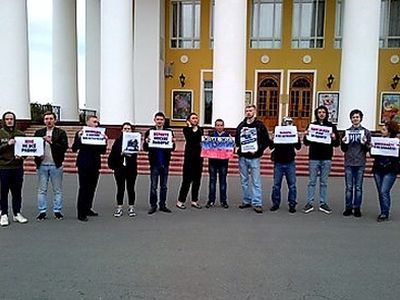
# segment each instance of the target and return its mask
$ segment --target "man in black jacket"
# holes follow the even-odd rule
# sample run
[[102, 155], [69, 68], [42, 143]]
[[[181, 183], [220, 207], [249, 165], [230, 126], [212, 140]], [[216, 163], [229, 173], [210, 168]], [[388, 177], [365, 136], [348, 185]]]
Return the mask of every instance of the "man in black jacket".
[[[79, 151], [76, 162], [76, 165], [78, 169], [79, 185], [77, 204], [77, 215], [79, 221], [88, 222], [88, 216], [98, 216], [98, 213], [92, 210], [93, 201], [99, 177], [99, 171], [101, 167], [101, 155], [106, 152], [106, 145], [98, 145], [82, 144], [81, 139], [84, 130], [79, 130], [75, 135], [72, 147], [72, 151], [75, 152]], [[99, 122], [97, 116], [87, 116], [86, 125], [89, 127], [98, 127]], [[106, 141], [109, 139], [105, 136]]]
[[56, 115], [52, 112], [45, 112], [43, 116], [45, 127], [36, 131], [34, 135], [36, 137], [43, 137], [44, 143], [44, 155], [40, 157], [35, 157], [35, 161], [37, 169], [38, 179], [38, 206], [39, 214], [36, 220], [41, 221], [46, 219], [47, 205], [48, 182], [51, 181], [54, 195], [53, 207], [54, 217], [59, 220], [63, 219], [63, 216], [61, 212], [63, 201], [63, 190], [62, 186], [63, 172], [63, 163], [66, 152], [68, 148], [68, 142], [67, 135], [65, 131], [55, 126], [56, 120]]
[[[262, 213], [262, 188], [260, 170], [260, 161], [265, 149], [269, 146], [270, 141], [267, 129], [262, 122], [256, 119], [256, 105], [248, 105], [245, 109], [245, 118], [238, 126], [236, 130], [235, 142], [237, 147], [237, 153], [239, 157], [239, 164], [240, 176], [243, 193], [243, 200], [239, 208], [246, 208], [253, 207], [256, 213]], [[249, 186], [250, 176], [251, 174], [251, 191]]]
[[[320, 203], [319, 210], [329, 215], [332, 211], [327, 202], [327, 192], [328, 178], [331, 168], [333, 152], [333, 148], [339, 146], [340, 142], [339, 135], [336, 126], [327, 120], [329, 116], [327, 107], [320, 105], [314, 112], [316, 121], [310, 124], [307, 127], [303, 141], [305, 146], [309, 146], [309, 178], [307, 194], [307, 202], [303, 210], [304, 213], [308, 213], [314, 210], [313, 205], [318, 174], [320, 175]], [[311, 124], [327, 127], [331, 128], [331, 143], [328, 144], [314, 141], [309, 141], [308, 136], [309, 132], [309, 128]]]
[[168, 213], [172, 211], [167, 208], [166, 204], [168, 176], [169, 170], [169, 165], [171, 157], [171, 152], [175, 150], [175, 143], [173, 138], [173, 145], [171, 149], [149, 147], [150, 140], [149, 136], [150, 134], [150, 130], [167, 130], [172, 132], [172, 137], [173, 137], [173, 133], [171, 129], [165, 127], [165, 115], [161, 112], [157, 112], [154, 117], [155, 126], [152, 127], [146, 131], [144, 139], [143, 150], [148, 152], [150, 167], [150, 179], [151, 183], [150, 192], [150, 207], [148, 214], [153, 214], [156, 212], [158, 199], [157, 195], [158, 181], [160, 178], [160, 187], [159, 210]]

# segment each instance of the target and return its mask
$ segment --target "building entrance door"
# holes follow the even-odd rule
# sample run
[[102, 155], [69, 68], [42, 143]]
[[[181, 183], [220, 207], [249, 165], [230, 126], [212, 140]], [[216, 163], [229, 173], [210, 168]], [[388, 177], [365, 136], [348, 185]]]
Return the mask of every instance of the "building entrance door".
[[311, 121], [312, 114], [313, 80], [313, 73], [290, 73], [289, 110], [289, 116], [293, 118], [294, 123], [297, 127], [299, 131], [305, 130], [307, 126]]
[[259, 118], [265, 125], [269, 130], [269, 131], [273, 131], [273, 128], [278, 125], [279, 109], [280, 87], [280, 73], [258, 73], [258, 88], [257, 93], [258, 97], [257, 110], [257, 114]]

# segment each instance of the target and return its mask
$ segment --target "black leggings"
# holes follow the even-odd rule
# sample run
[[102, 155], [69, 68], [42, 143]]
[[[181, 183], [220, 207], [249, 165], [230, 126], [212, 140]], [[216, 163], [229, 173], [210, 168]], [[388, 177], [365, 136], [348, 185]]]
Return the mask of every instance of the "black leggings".
[[116, 197], [118, 206], [119, 205], [123, 205], [125, 186], [127, 191], [128, 197], [128, 201], [129, 205], [134, 205], [135, 203], [135, 184], [137, 176], [137, 170], [128, 169], [127, 167], [122, 167], [114, 171], [114, 175], [117, 187], [117, 192]]

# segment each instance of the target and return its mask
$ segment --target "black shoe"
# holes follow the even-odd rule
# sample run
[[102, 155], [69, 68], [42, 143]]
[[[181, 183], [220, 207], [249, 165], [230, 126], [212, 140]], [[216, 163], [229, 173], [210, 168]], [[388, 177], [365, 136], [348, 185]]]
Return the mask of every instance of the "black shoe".
[[64, 216], [59, 212], [55, 212], [54, 214], [54, 218], [57, 220], [63, 220]]
[[289, 206], [289, 213], [294, 214], [292, 213], [296, 213], [296, 211], [295, 206]]
[[354, 217], [357, 217], [358, 218], [362, 216], [360, 209], [361, 208], [355, 208], [354, 211]]
[[380, 214], [377, 219], [377, 222], [381, 222], [388, 221], [389, 217], [387, 215], [381, 214]]
[[47, 216], [45, 212], [41, 212], [43, 213], [39, 213], [39, 214], [36, 218], [37, 221], [43, 221], [47, 219]]
[[353, 212], [351, 208], [346, 208], [344, 212], [343, 211], [343, 216], [350, 216], [354, 213]]
[[214, 206], [214, 202], [210, 202], [206, 204], [205, 207], [205, 208], [209, 209], [207, 208], [210, 208]]
[[168, 208], [164, 206], [165, 207], [160, 207], [159, 210], [160, 211], [167, 213], [171, 213], [172, 211]]
[[229, 205], [225, 202], [223, 203], [221, 203], [221, 207], [225, 208], [226, 209], [230, 208], [229, 207]]
[[243, 204], [239, 205], [239, 209], [251, 208], [253, 206], [251, 204], [245, 203], [241, 203]]
[[100, 215], [98, 213], [92, 210], [89, 210], [88, 214], [87, 212], [87, 216], [89, 216], [94, 217]]
[[257, 214], [262, 214], [263, 212], [263, 210], [261, 206], [256, 206], [255, 205], [254, 210]]
[[148, 212], [149, 216], [150, 215], [154, 214], [157, 210], [157, 207], [151, 207]]
[[277, 211], [279, 208], [279, 206], [277, 205], [273, 205], [270, 209], [271, 212]]
[[84, 222], [88, 222], [89, 220], [87, 216], [78, 216], [78, 220]]

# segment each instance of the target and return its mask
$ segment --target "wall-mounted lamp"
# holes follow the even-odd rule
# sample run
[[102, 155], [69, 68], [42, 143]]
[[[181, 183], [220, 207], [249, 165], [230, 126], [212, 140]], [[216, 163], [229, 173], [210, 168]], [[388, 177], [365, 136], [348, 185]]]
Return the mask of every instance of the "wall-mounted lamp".
[[182, 89], [184, 87], [186, 82], [185, 83], [186, 79], [186, 78], [184, 74], [182, 72], [179, 77], [179, 81], [181, 85]]
[[391, 85], [392, 89], [396, 89], [397, 86], [400, 80], [400, 78], [397, 74], [392, 78], [392, 82]]
[[335, 79], [333, 75], [331, 74], [330, 74], [327, 79], [327, 86], [330, 90], [332, 86]]
[[164, 76], [167, 78], [173, 78], [173, 75], [174, 71], [173, 66], [174, 62], [172, 60], [171, 62], [166, 64], [164, 67]]

